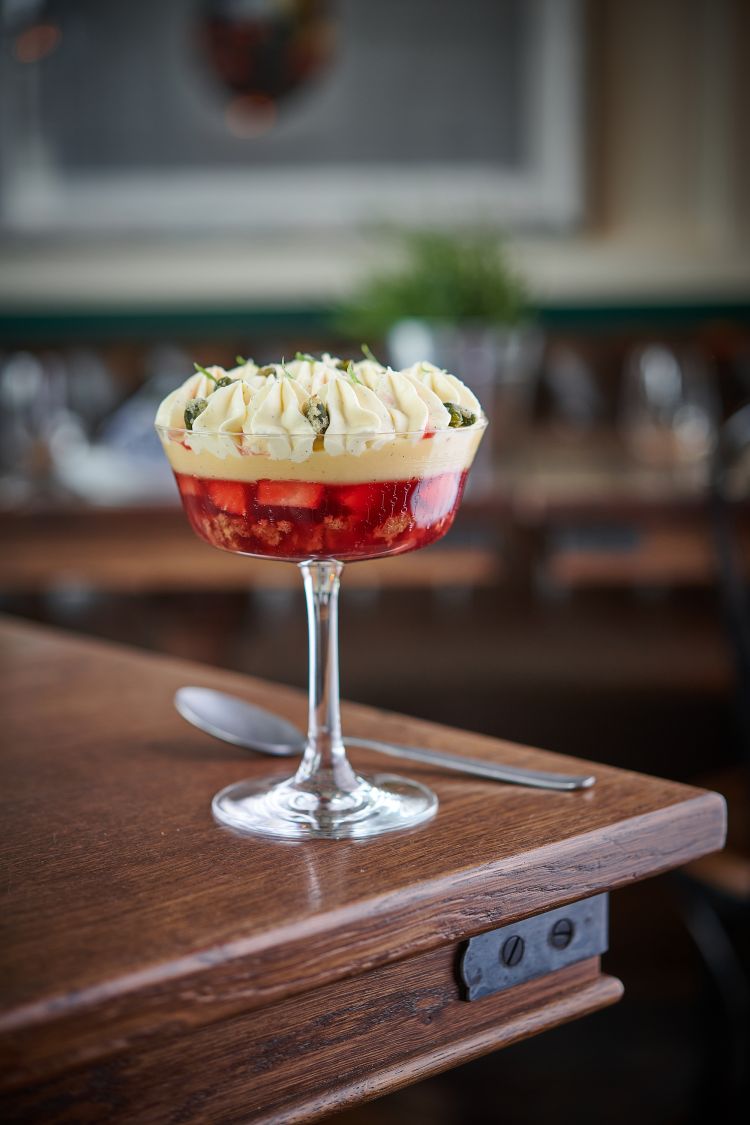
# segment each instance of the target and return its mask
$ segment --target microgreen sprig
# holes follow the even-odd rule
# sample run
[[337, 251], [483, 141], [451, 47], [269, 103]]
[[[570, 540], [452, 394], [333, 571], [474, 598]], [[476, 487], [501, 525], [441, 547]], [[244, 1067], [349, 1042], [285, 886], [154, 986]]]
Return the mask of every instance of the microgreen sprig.
[[227, 375], [222, 376], [218, 378], [200, 364], [194, 363], [195, 370], [201, 373], [208, 378], [214, 383], [214, 390], [216, 390], [230, 385], [235, 381]]
[[216, 383], [217, 381], [217, 377], [205, 367], [198, 363], [194, 361], [194, 367], [197, 372], [203, 374], [213, 382]]

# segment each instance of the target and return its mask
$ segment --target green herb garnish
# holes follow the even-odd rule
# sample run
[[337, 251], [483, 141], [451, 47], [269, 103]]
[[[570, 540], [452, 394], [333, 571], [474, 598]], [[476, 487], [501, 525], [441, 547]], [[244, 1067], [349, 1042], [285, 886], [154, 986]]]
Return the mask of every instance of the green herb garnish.
[[295, 361], [304, 361], [313, 363], [317, 362], [315, 358], [312, 354], [298, 351], [295, 354]]
[[206, 408], [208, 404], [207, 399], [203, 398], [196, 398], [189, 401], [184, 412], [184, 419], [185, 425], [188, 430], [192, 430], [194, 421]]
[[200, 364], [194, 361], [194, 367], [196, 371], [204, 375], [216, 384], [218, 378]]
[[271, 364], [267, 364], [259, 368], [257, 372], [258, 376], [268, 377], [272, 375], [276, 374], [276, 370], [275, 366]]
[[457, 404], [451, 403], [442, 403], [450, 416], [449, 426], [455, 428], [470, 426], [474, 424], [477, 419], [476, 414]]
[[370, 348], [366, 343], [361, 343], [361, 350], [366, 359], [378, 365], [378, 366], [382, 366], [373, 353]]
[[354, 363], [351, 359], [347, 364], [346, 372], [349, 377], [353, 383], [361, 385], [361, 381], [358, 376], [354, 367]]
[[303, 413], [317, 435], [321, 435], [325, 433], [330, 423], [329, 413], [326, 407], [320, 400], [317, 395], [313, 395], [303, 407]]
[[238, 354], [235, 358], [235, 362], [236, 366], [244, 366], [250, 364], [254, 362], [251, 358], [246, 358]]
[[236, 381], [227, 375], [222, 376], [218, 378], [204, 367], [196, 362], [194, 365], [196, 371], [204, 375], [214, 383], [214, 390], [227, 386]]

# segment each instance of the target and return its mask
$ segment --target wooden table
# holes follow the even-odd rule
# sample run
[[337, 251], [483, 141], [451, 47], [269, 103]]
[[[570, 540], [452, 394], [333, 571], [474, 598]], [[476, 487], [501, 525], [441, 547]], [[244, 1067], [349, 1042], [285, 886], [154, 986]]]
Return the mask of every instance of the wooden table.
[[[410, 832], [365, 842], [276, 843], [236, 837], [212, 824], [208, 804], [215, 790], [244, 776], [288, 772], [286, 763], [252, 758], [187, 727], [171, 708], [173, 691], [186, 682], [222, 686], [303, 723], [306, 701], [298, 691], [6, 620], [0, 627], [3, 662], [2, 923], [3, 1007], [0, 1024], [4, 1121], [51, 1123], [89, 1121], [114, 1123], [287, 1122], [316, 1119], [615, 1002], [623, 990], [593, 955], [478, 1000], [466, 1000], [456, 960], [472, 936], [504, 927], [660, 872], [722, 847], [725, 803], [717, 794], [600, 765], [593, 790], [561, 795], [468, 779], [409, 765], [406, 771], [434, 785], [441, 803], [436, 821]], [[345, 729], [519, 764], [568, 770], [588, 768], [571, 759], [348, 704], [344, 709]], [[355, 750], [355, 764], [382, 768], [375, 757]]]

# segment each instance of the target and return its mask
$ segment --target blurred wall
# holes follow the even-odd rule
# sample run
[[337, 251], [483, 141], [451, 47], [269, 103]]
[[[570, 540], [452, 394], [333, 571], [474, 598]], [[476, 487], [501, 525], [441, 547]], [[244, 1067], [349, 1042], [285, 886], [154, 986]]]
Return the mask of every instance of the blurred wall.
[[[526, 232], [514, 239], [518, 261], [541, 304], [665, 301], [746, 301], [750, 293], [750, 131], [745, 120], [750, 102], [750, 4], [745, 0], [587, 0], [584, 6], [587, 69], [585, 86], [586, 214], [579, 228], [562, 233]], [[27, 309], [173, 306], [253, 308], [318, 307], [350, 289], [359, 277], [397, 252], [387, 239], [355, 232], [312, 231], [271, 235], [186, 233], [163, 246], [147, 237], [19, 241], [0, 246], [5, 268], [0, 271], [0, 313]]]
[[746, 114], [750, 106], [750, 6], [743, 0], [599, 0], [589, 8], [591, 75], [591, 127], [592, 225], [604, 235], [686, 244], [699, 241], [733, 251], [736, 238], [743, 239], [745, 250], [750, 236], [750, 130]]

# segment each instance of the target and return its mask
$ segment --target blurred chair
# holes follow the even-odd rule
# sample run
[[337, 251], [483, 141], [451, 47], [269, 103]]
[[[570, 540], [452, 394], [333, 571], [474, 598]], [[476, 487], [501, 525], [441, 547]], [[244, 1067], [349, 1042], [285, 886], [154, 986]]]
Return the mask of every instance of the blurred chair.
[[712, 1087], [718, 1077], [719, 1093], [728, 1099], [723, 1109], [727, 1120], [740, 1120], [748, 1087], [748, 1069], [750, 1049], [750, 961], [746, 945], [750, 931], [750, 604], [736, 520], [737, 503], [750, 498], [750, 403], [733, 415], [720, 432], [713, 461], [711, 487], [712, 522], [723, 614], [735, 670], [736, 765], [710, 780], [727, 798], [729, 821], [728, 842], [724, 851], [689, 864], [678, 880], [685, 923], [713, 979], [722, 1021], [719, 1027], [709, 1026], [715, 1060]]

